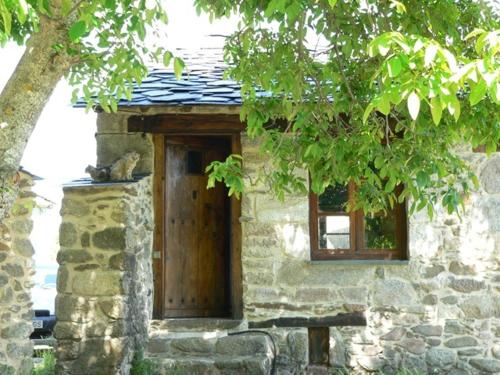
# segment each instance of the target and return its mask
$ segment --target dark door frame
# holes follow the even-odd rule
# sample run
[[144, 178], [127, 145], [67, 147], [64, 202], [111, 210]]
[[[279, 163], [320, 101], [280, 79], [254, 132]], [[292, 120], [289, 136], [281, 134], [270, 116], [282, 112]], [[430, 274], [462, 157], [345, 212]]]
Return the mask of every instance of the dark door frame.
[[[241, 132], [244, 128], [237, 115], [173, 115], [142, 116], [132, 117], [129, 120], [129, 131], [140, 131], [153, 133], [154, 151], [154, 180], [153, 191], [155, 226], [154, 234], [153, 251], [154, 298], [153, 309], [153, 318], [158, 319], [164, 319], [165, 314], [164, 307], [164, 284], [165, 280], [164, 241], [165, 232], [164, 213], [166, 191], [165, 186], [165, 137], [171, 135], [208, 136], [227, 137], [231, 142], [231, 154], [241, 154]], [[241, 215], [241, 201], [232, 196], [230, 200], [230, 287], [231, 319], [242, 319], [243, 315], [242, 282], [242, 271], [241, 252], [242, 242], [241, 225], [239, 219]]]

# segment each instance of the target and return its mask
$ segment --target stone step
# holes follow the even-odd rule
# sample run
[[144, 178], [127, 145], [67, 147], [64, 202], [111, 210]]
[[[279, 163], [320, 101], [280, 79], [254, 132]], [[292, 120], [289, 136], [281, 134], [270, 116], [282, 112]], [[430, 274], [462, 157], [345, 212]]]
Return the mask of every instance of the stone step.
[[258, 333], [246, 333], [207, 338], [198, 336], [191, 337], [167, 336], [150, 337], [145, 356], [154, 363], [160, 374], [174, 374], [178, 375], [189, 374], [217, 375], [244, 374], [266, 375], [270, 374], [273, 361], [275, 355], [273, 343], [268, 336]]
[[256, 375], [269, 375], [271, 372], [272, 359], [264, 356], [247, 356], [237, 357], [216, 356], [207, 358], [193, 357], [184, 357], [163, 359], [159, 358], [149, 358], [154, 363], [156, 371], [160, 375]]
[[244, 330], [248, 328], [248, 326], [246, 322], [239, 320], [215, 318], [170, 318], [172, 319], [156, 320], [152, 320], [150, 323], [150, 335], [167, 332], [170, 333], [175, 332], [179, 333], [194, 332], [204, 333], [205, 332], [223, 332]]

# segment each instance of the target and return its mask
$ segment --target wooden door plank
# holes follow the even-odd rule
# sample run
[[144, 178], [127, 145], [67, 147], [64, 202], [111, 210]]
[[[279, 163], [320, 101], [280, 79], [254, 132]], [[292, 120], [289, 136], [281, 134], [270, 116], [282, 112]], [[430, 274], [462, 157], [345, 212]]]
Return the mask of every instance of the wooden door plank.
[[164, 254], [163, 250], [164, 246], [164, 236], [165, 228], [164, 224], [165, 172], [165, 137], [156, 133], [153, 138], [154, 146], [154, 179], [153, 186], [154, 221], [155, 225], [153, 243], [153, 260], [152, 264], [153, 268], [154, 291], [153, 298], [153, 316], [157, 319], [163, 317], [164, 311]]

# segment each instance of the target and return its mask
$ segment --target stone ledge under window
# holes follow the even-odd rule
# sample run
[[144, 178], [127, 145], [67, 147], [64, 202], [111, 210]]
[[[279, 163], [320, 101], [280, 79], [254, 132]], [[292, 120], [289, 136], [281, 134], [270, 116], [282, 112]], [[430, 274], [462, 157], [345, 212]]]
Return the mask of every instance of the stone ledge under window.
[[364, 259], [362, 260], [309, 260], [308, 262], [313, 265], [327, 265], [350, 266], [366, 266], [376, 265], [399, 266], [405, 266], [409, 265], [410, 260], [376, 260]]

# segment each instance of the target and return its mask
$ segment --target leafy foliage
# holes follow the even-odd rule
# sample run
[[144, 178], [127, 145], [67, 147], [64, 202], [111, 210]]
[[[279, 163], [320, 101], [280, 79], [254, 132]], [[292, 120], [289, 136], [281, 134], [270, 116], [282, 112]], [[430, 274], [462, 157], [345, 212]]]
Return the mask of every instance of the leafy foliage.
[[[242, 83], [243, 106], [240, 117], [248, 123], [248, 135], [262, 139], [262, 152], [270, 156], [270, 167], [261, 173], [281, 199], [289, 192], [309, 190], [308, 179], [297, 171], [309, 171], [311, 190], [320, 194], [329, 186], [353, 181], [358, 187], [355, 207], [374, 212], [391, 208], [395, 202], [412, 199], [411, 211], [427, 208], [431, 216], [435, 204], [440, 202], [451, 212], [457, 210], [477, 180], [464, 162], [453, 150], [459, 144], [486, 145], [488, 153], [496, 150], [500, 140], [500, 68], [500, 18], [484, 0], [386, 0], [195, 0], [196, 9], [215, 18], [237, 13], [241, 15], [240, 28], [226, 41], [225, 58], [231, 65], [228, 75]], [[47, 0], [0, 0], [0, 45], [11, 39], [21, 44], [48, 19], [57, 20], [68, 36], [53, 46], [54, 54], [63, 51], [73, 57], [68, 80], [77, 87], [73, 98], [82, 95], [91, 108], [97, 101], [105, 111], [116, 111], [119, 98], [131, 98], [131, 86], [146, 77], [148, 61], [162, 61], [166, 65], [172, 64], [176, 75], [181, 75], [185, 63], [173, 54], [146, 43], [146, 34], [155, 32], [157, 24], [168, 22], [160, 0], [62, 0], [58, 3]], [[236, 195], [243, 191], [241, 163], [233, 156], [224, 162], [212, 165], [210, 181], [223, 180]]]
[[156, 375], [158, 371], [156, 371], [153, 363], [149, 360], [144, 358], [143, 351], [138, 349], [134, 355], [133, 360], [131, 364], [130, 375]]
[[34, 367], [31, 374], [34, 375], [54, 375], [55, 373], [55, 365], [56, 361], [55, 359], [55, 355], [53, 351], [45, 351], [43, 354], [43, 360], [41, 364]]
[[[395, 202], [411, 198], [411, 212], [426, 208], [431, 216], [435, 205], [440, 202], [451, 212], [459, 209], [464, 197], [478, 181], [464, 162], [453, 150], [462, 143], [486, 144], [489, 152], [495, 150], [500, 141], [499, 81], [500, 19], [484, 2], [442, 0], [436, 1], [319, 0], [218, 1], [196, 0], [199, 11], [207, 11], [214, 17], [224, 17], [234, 12], [241, 13], [240, 27], [226, 42], [225, 57], [231, 65], [228, 75], [241, 82], [244, 101], [241, 118], [247, 121], [249, 136], [262, 138], [262, 151], [268, 155], [274, 168], [264, 173], [279, 198], [290, 192], [307, 190], [308, 180], [298, 177], [297, 171], [308, 170], [312, 191], [321, 193], [329, 186], [353, 181], [359, 186], [355, 207], [374, 212], [391, 208]], [[262, 89], [271, 94], [262, 96]], [[230, 184], [236, 192], [240, 187]]]
[[[173, 56], [171, 52], [147, 43], [145, 38], [149, 34], [158, 34], [158, 25], [167, 23], [167, 16], [161, 0], [97, 0], [93, 1], [75, 0], [63, 0], [56, 2], [45, 0], [0, 0], [0, 45], [11, 39], [23, 45], [31, 33], [38, 32], [40, 23], [46, 19], [57, 20], [62, 28], [67, 28], [67, 37], [63, 42], [53, 44], [54, 54], [63, 51], [72, 57], [72, 64], [68, 79], [76, 88], [73, 94], [73, 101], [82, 96], [91, 109], [97, 102], [105, 111], [116, 111], [118, 99], [131, 97], [131, 91], [133, 83], [140, 83], [147, 76], [148, 70], [147, 65], [153, 62], [162, 61], [168, 66]], [[182, 60], [175, 58], [174, 64], [176, 71], [184, 66]]]

